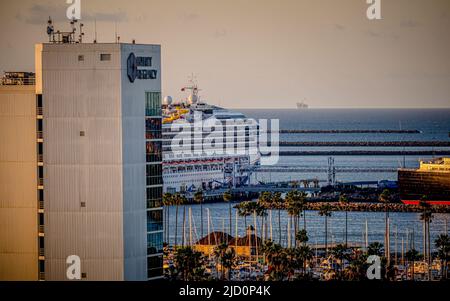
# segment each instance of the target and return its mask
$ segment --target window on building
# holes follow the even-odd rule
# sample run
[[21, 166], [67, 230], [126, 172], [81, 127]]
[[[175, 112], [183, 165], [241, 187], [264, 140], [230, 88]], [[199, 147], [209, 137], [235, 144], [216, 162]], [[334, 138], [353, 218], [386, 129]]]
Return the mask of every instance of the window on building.
[[162, 232], [159, 232], [155, 233], [148, 233], [147, 236], [147, 254], [150, 255], [160, 253], [164, 252], [163, 251], [163, 234]]
[[147, 231], [149, 232], [163, 230], [163, 222], [162, 224], [163, 218], [163, 214], [162, 210], [150, 210], [152, 211], [147, 211]]
[[84, 55], [78, 55], [78, 61], [84, 61]]
[[162, 184], [162, 164], [150, 164], [146, 166], [146, 170], [147, 184], [148, 186], [153, 185], [158, 185]]
[[152, 188], [147, 188], [147, 209], [156, 208], [162, 207], [162, 192], [163, 188], [161, 187], [150, 187]]
[[147, 264], [148, 274], [148, 278], [158, 277], [163, 275], [163, 268], [162, 270], [163, 262], [163, 256], [152, 256], [147, 258]]
[[111, 59], [111, 54], [107, 54], [104, 53], [100, 54], [100, 60], [103, 61], [110, 61]]
[[162, 129], [162, 119], [160, 118], [149, 118], [147, 119], [146, 120], [146, 139], [161, 139], [162, 137], [161, 131]]
[[158, 162], [162, 161], [162, 145], [161, 141], [147, 141], [146, 144], [146, 162], [150, 163], [153, 162]]
[[159, 92], [146, 92], [145, 105], [145, 110], [146, 116], [161, 116], [161, 93]]

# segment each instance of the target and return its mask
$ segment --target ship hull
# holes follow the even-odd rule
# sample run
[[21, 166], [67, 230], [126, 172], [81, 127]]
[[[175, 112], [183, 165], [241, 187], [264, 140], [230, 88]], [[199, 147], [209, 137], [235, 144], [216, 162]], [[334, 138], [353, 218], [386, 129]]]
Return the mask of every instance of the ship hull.
[[444, 172], [432, 171], [434, 172], [415, 170], [398, 170], [398, 178], [400, 198], [404, 204], [418, 205], [421, 200], [434, 205], [450, 205], [450, 172]]
[[[450, 200], [436, 200], [432, 201], [425, 201], [428, 203], [432, 205], [450, 205]], [[423, 200], [401, 200], [401, 202], [407, 205], [419, 205], [419, 203]]]

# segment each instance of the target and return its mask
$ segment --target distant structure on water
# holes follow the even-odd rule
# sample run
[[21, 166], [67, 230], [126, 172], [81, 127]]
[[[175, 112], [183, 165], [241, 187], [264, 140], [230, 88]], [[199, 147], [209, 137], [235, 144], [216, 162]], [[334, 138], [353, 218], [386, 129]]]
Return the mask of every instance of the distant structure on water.
[[309, 107], [309, 105], [304, 101], [300, 101], [302, 102], [298, 102], [296, 103], [297, 109], [308, 109]]

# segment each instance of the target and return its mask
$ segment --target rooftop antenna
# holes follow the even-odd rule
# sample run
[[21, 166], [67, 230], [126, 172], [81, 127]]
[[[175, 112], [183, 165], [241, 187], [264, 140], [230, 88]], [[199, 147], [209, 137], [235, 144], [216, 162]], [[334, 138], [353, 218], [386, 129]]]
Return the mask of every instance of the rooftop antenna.
[[115, 26], [115, 43], [119, 42], [118, 41], [117, 28], [117, 21], [114, 22]]
[[96, 19], [94, 19], [94, 41], [92, 42], [97, 43], [97, 30], [96, 23]]
[[72, 31], [72, 33], [75, 33], [76, 31], [76, 27], [77, 19], [73, 18], [70, 22], [71, 27]]
[[54, 31], [54, 27], [53, 26], [51, 17], [49, 15], [49, 18], [47, 24], [47, 34], [49, 38], [49, 42], [53, 41], [52, 40], [53, 35]]
[[81, 43], [82, 43], [82, 39], [84, 35], [83, 30], [84, 24], [82, 23], [80, 23], [79, 27], [80, 35], [79, 33], [79, 38], [78, 42]]

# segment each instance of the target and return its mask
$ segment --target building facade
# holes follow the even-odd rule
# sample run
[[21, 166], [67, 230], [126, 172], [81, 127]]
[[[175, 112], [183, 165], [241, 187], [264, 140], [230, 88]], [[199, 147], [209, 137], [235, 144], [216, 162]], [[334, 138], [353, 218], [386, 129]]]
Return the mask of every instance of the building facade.
[[[161, 62], [159, 45], [146, 45], [113, 43], [109, 44], [56, 43], [36, 45], [35, 53], [36, 71], [36, 84], [29, 110], [34, 110], [34, 124], [25, 131], [34, 137], [32, 145], [27, 149], [34, 153], [25, 158], [27, 162], [34, 163], [35, 169], [29, 173], [34, 175], [26, 185], [34, 190], [33, 198], [26, 198], [35, 214], [32, 220], [35, 224], [29, 226], [30, 238], [33, 232], [34, 249], [30, 248], [35, 271], [30, 273], [40, 280], [67, 280], [67, 258], [72, 255], [79, 256], [81, 265], [81, 278], [89, 280], [144, 280], [162, 277], [162, 163], [160, 134], [161, 130]], [[20, 265], [7, 266], [4, 279], [8, 279]], [[1, 214], [6, 214], [6, 206], [11, 213], [11, 203], [4, 202]], [[7, 172], [6, 165], [2, 163], [2, 176]], [[22, 152], [22, 145], [10, 145], [18, 150]], [[2, 198], [11, 192], [2, 189]], [[2, 229], [0, 234], [7, 236], [9, 232]], [[0, 253], [5, 248], [2, 243]]]
[[24, 83], [9, 78], [8, 82], [0, 86], [0, 150], [0, 280], [38, 280], [38, 242], [43, 234], [39, 234], [38, 222], [40, 214], [38, 210], [37, 177], [38, 159], [36, 150], [37, 132], [37, 117], [35, 87], [33, 82]]

